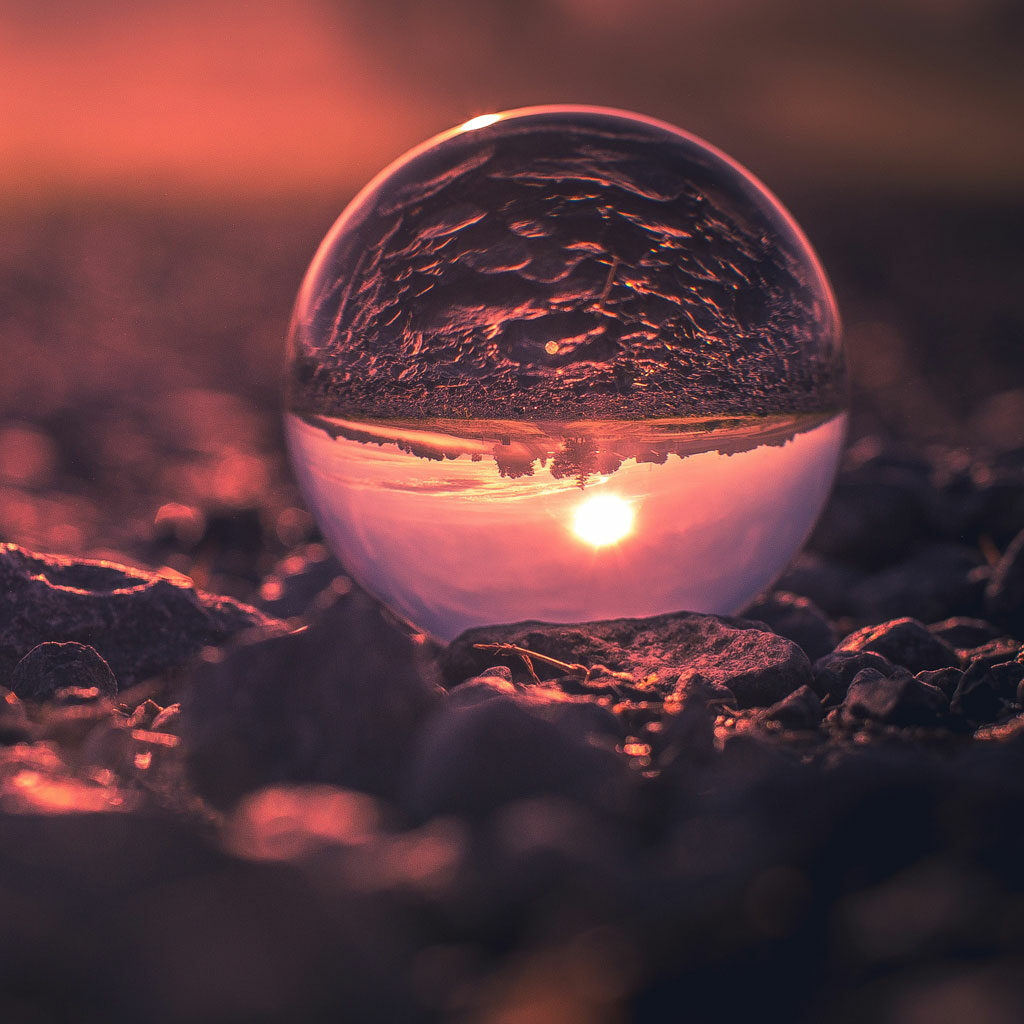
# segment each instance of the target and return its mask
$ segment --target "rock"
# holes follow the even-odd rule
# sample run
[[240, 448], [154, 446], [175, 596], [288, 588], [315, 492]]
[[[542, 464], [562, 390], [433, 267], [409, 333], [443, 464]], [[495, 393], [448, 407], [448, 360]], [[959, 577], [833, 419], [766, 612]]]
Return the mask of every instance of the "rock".
[[180, 703], [174, 703], [163, 708], [156, 714], [149, 726], [152, 731], [176, 731], [180, 720]]
[[823, 612], [808, 598], [777, 590], [761, 598], [745, 610], [744, 617], [766, 623], [775, 632], [800, 646], [812, 662], [832, 651], [838, 640], [834, 628]]
[[1000, 637], [1001, 633], [998, 627], [982, 619], [955, 616], [927, 626], [929, 631], [956, 649], [973, 648], [987, 643]]
[[666, 713], [662, 721], [662, 730], [658, 762], [660, 768], [669, 770], [671, 775], [680, 781], [679, 777], [686, 778], [695, 770], [711, 762], [715, 752], [715, 713], [705, 704], [692, 700], [681, 705], [676, 713]]
[[715, 719], [725, 706], [735, 707], [735, 697], [728, 687], [695, 671], [686, 671], [679, 676], [670, 700], [666, 701], [661, 725], [658, 764], [677, 785], [690, 786], [694, 780], [694, 772], [709, 764], [715, 753]]
[[792, 775], [794, 764], [792, 756], [783, 746], [775, 742], [763, 732], [728, 732], [724, 739], [720, 756], [713, 766], [713, 784], [722, 792], [747, 793], [754, 791], [768, 780], [770, 787], [778, 786], [781, 780]]
[[687, 671], [680, 674], [672, 695], [681, 707], [695, 705], [705, 708], [710, 706], [735, 705], [735, 696], [729, 687], [718, 681], [708, 678], [696, 671]]
[[1015, 699], [1019, 685], [1024, 678], [1024, 664], [1014, 661], [991, 665], [982, 658], [970, 665], [958, 685], [951, 699], [951, 711], [976, 724], [992, 722], [1002, 713], [1005, 703]]
[[11, 677], [11, 688], [21, 699], [40, 701], [51, 700], [58, 691], [78, 690], [83, 691], [94, 690], [96, 696], [115, 697], [118, 691], [117, 682], [108, 663], [93, 647], [75, 642], [45, 642], [34, 647], [17, 663]]
[[[619, 619], [574, 626], [531, 622], [471, 629], [456, 639], [441, 655], [442, 672], [451, 686], [480, 672], [494, 660], [494, 650], [475, 650], [474, 643], [511, 643], [571, 664], [604, 665], [613, 670], [631, 673], [636, 681], [655, 681], [665, 692], [683, 671], [698, 672], [712, 684], [728, 686], [741, 707], [770, 705], [811, 680], [809, 659], [795, 644], [746, 619], [679, 612], [646, 619]], [[543, 663], [535, 662], [538, 673], [544, 671]], [[514, 661], [511, 668], [526, 675]]]
[[963, 676], [963, 672], [955, 668], [949, 667], [935, 670], [927, 670], [915, 673], [915, 677], [920, 681], [928, 685], [937, 687], [945, 694], [947, 698], [951, 698]]
[[987, 643], [962, 651], [961, 656], [966, 668], [970, 669], [976, 666], [983, 667], [989, 667], [1014, 660], [1020, 656], [1021, 646], [1015, 639], [1008, 637], [1000, 637]]
[[883, 656], [869, 651], [835, 651], [814, 663], [812, 687], [816, 693], [832, 702], [838, 702], [843, 700], [852, 681], [859, 672], [869, 668], [877, 671], [884, 676], [891, 676], [896, 670], [896, 666]]
[[496, 698], [516, 696], [520, 691], [512, 681], [499, 677], [487, 675], [481, 675], [467, 680], [450, 691], [448, 703], [452, 707], [470, 707]]
[[905, 670], [899, 668], [890, 678], [874, 669], [867, 668], [858, 673], [850, 685], [842, 710], [843, 720], [852, 724], [867, 719], [890, 725], [934, 727], [940, 725], [947, 707], [946, 697], [938, 688], [922, 682]]
[[877, 621], [906, 616], [929, 622], [953, 616], [977, 616], [983, 613], [983, 596], [989, 570], [977, 549], [954, 545], [932, 545], [905, 561], [863, 579], [851, 588], [848, 597], [850, 610], [862, 620]]
[[451, 710], [474, 707], [494, 699], [513, 699], [540, 717], [558, 724], [582, 737], [602, 735], [609, 738], [613, 744], [621, 739], [623, 731], [620, 721], [611, 711], [588, 696], [571, 696], [558, 686], [556, 681], [551, 685], [518, 685], [500, 676], [483, 675], [466, 681], [450, 691], [445, 706]]
[[958, 667], [960, 662], [957, 653], [951, 646], [928, 630], [922, 623], [909, 617], [905, 617], [862, 629], [845, 638], [838, 647], [836, 651], [869, 651], [880, 654], [895, 664], [903, 666], [912, 673], [947, 667]]
[[416, 739], [403, 804], [415, 818], [423, 820], [439, 814], [453, 814], [477, 819], [512, 801], [530, 797], [557, 796], [572, 799], [601, 812], [617, 815], [629, 813], [632, 782], [627, 765], [599, 735], [587, 735], [579, 723], [546, 714], [536, 701], [522, 695], [497, 694], [491, 699], [463, 706], [442, 706], [428, 719]]
[[808, 686], [803, 686], [779, 702], [758, 713], [758, 720], [776, 722], [788, 729], [815, 729], [821, 721], [823, 713], [820, 697]]
[[1024, 753], [1024, 715], [1018, 715], [1008, 721], [993, 726], [981, 727], [975, 734], [975, 739], [987, 743], [995, 743], [1010, 749], [1016, 749]]
[[1009, 545], [996, 566], [985, 590], [985, 605], [988, 615], [995, 621], [1007, 628], [1015, 637], [1024, 638], [1024, 530], [1022, 530]]
[[443, 696], [424, 653], [424, 647], [399, 628], [381, 607], [360, 591], [345, 596], [308, 628], [287, 634], [253, 638], [205, 660], [194, 670], [181, 703], [180, 732], [185, 743], [188, 770], [200, 792], [219, 807], [231, 804], [247, 791], [278, 782], [326, 782], [385, 796], [393, 796], [402, 777], [415, 729], [426, 714]]
[[481, 676], [494, 678], [495, 677], [512, 682], [513, 677], [511, 669], [505, 665], [499, 665], [495, 666], [490, 666], [481, 672]]
[[198, 592], [186, 578], [174, 573], [152, 573], [112, 563], [35, 554], [12, 544], [0, 545], [0, 685], [9, 679], [17, 663], [32, 649], [47, 642], [72, 643], [92, 646], [105, 660], [122, 688], [185, 664], [205, 646], [220, 644], [234, 634], [251, 627], [273, 628], [277, 622], [234, 600]]

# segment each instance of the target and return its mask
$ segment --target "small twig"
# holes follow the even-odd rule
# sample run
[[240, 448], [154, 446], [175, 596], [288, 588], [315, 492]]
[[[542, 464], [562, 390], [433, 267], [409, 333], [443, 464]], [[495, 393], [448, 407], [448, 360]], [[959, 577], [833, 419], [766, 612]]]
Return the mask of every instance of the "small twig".
[[[492, 650], [505, 654], [515, 655], [521, 658], [532, 678], [538, 685], [541, 681], [533, 668], [533, 660], [537, 660], [570, 674], [582, 674], [584, 684], [588, 683], [593, 669], [578, 663], [569, 663], [528, 649], [515, 644], [504, 642], [496, 643], [477, 643], [473, 645], [475, 649]], [[607, 680], [609, 687], [622, 697], [621, 691], [614, 681]]]

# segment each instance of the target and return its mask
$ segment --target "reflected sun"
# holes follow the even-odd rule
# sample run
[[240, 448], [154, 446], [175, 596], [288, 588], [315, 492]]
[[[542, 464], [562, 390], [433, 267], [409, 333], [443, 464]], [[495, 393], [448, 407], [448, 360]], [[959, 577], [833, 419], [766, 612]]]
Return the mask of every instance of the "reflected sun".
[[572, 525], [573, 532], [582, 540], [595, 547], [602, 547], [619, 542], [632, 532], [635, 514], [632, 505], [617, 495], [611, 494], [598, 494], [582, 502], [575, 510]]

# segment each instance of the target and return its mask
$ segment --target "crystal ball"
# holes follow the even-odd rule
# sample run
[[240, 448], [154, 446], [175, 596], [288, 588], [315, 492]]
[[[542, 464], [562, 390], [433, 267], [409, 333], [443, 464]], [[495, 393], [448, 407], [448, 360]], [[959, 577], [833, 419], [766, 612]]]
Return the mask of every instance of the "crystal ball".
[[598, 108], [540, 107], [478, 117], [415, 148], [372, 180], [340, 215], [313, 259], [295, 304], [288, 346], [286, 436], [297, 480], [328, 543], [357, 582], [419, 628], [443, 640], [477, 625], [528, 620], [572, 622], [682, 611], [737, 613], [784, 570], [809, 533], [828, 495], [845, 435], [845, 371], [837, 309], [822, 266], [794, 220], [758, 180], [724, 153], [673, 126], [634, 114]]

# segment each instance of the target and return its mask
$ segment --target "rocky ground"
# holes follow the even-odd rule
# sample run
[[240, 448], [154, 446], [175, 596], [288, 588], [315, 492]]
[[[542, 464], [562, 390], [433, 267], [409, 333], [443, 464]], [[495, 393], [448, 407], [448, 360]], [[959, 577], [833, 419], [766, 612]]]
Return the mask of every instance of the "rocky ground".
[[[1009, 1024], [1024, 1018], [1024, 841], [1017, 823], [1024, 810], [1024, 441], [1008, 337], [1020, 338], [1019, 269], [1011, 262], [982, 292], [992, 316], [970, 319], [951, 282], [978, 283], [997, 262], [993, 221], [963, 221], [978, 253], [971, 262], [954, 253], [932, 291], [910, 270], [918, 242], [889, 245], [882, 270], [868, 264], [867, 224], [832, 224], [837, 284], [850, 326], [857, 414], [850, 448], [831, 504], [808, 548], [773, 590], [737, 619], [686, 614], [570, 626], [529, 623], [473, 631], [442, 650], [410, 632], [352, 585], [321, 544], [286, 472], [277, 422], [277, 362], [290, 296], [320, 230], [314, 219], [152, 220], [98, 214], [7, 223], [1, 276], [5, 373], [0, 395], [0, 595], [0, 1019], [109, 1021], [451, 1020], [493, 1022], [768, 1021]], [[975, 346], [976, 373], [961, 352], [926, 353], [942, 329]], [[252, 270], [252, 251], [276, 254]]]

